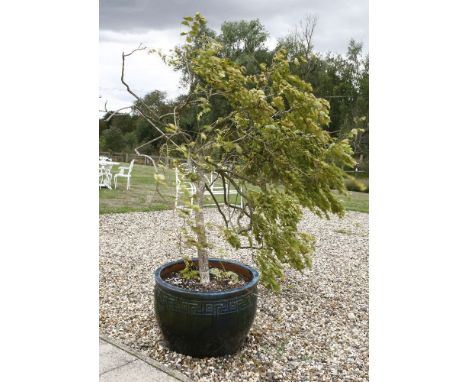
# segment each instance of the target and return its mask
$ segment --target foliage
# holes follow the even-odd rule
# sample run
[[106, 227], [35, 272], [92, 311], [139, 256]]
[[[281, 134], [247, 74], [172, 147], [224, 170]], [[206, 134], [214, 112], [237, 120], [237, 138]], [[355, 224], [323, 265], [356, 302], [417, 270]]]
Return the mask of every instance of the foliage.
[[[314, 49], [314, 32], [318, 19], [308, 15], [292, 32], [280, 39], [276, 49], [270, 50], [265, 46], [268, 33], [259, 20], [243, 21], [231, 21], [223, 23], [219, 35], [205, 24], [200, 24], [196, 34], [184, 33], [193, 48], [202, 48], [208, 39], [215, 40], [220, 44], [219, 58], [228, 58], [245, 69], [247, 75], [259, 74], [262, 66], [271, 67], [274, 54], [281, 50], [285, 51], [290, 64], [290, 71], [312, 86], [316, 97], [325, 99], [330, 103], [329, 111], [330, 123], [323, 127], [335, 137], [345, 138], [352, 129], [363, 129], [362, 133], [354, 136], [350, 142], [361, 170], [368, 170], [369, 132], [368, 92], [369, 57], [363, 54], [362, 45], [351, 39], [346, 55], [316, 53]], [[104, 151], [132, 151], [137, 146], [162, 136], [136, 109], [143, 102], [160, 115], [167, 115], [162, 119], [168, 124], [174, 107], [186, 104], [178, 111], [180, 128], [195, 138], [194, 132], [199, 126], [208, 125], [230, 112], [230, 106], [223, 96], [213, 95], [210, 99], [210, 110], [197, 120], [198, 105], [190, 102], [186, 105], [187, 93], [174, 100], [168, 100], [164, 92], [156, 90], [143, 97], [142, 101], [136, 100], [130, 117], [119, 114], [112, 117], [110, 121], [106, 122], [109, 113], [99, 121], [100, 149]], [[189, 86], [190, 78], [184, 58], [185, 51], [181, 46], [174, 49], [179, 60], [172, 61], [173, 67], [183, 73], [184, 84]], [[146, 154], [157, 155], [163, 146], [160, 140], [143, 147], [141, 153]], [[122, 133], [123, 139], [116, 137], [107, 140], [103, 135], [112, 126], [118, 127]], [[189, 25], [190, 21], [184, 20], [184, 25]]]
[[221, 27], [222, 34], [220, 39], [223, 46], [223, 50], [227, 53], [227, 56], [235, 59], [235, 56], [244, 53], [250, 53], [252, 54], [259, 49], [263, 48], [268, 35], [263, 26], [258, 19], [247, 22], [249, 21], [231, 22], [224, 22]]
[[224, 22], [221, 27], [221, 34], [217, 37], [222, 46], [221, 54], [225, 57], [229, 58], [245, 68], [248, 74], [259, 73], [261, 63], [270, 64], [273, 55], [267, 49], [265, 45], [268, 34], [263, 25], [257, 19], [249, 21], [234, 21]]
[[111, 126], [111, 127], [103, 131], [100, 141], [100, 148], [104, 151], [110, 148], [116, 151], [121, 151], [125, 146], [125, 141], [124, 137], [120, 128], [115, 126]]
[[190, 280], [195, 280], [199, 281], [200, 279], [200, 275], [199, 271], [195, 269], [194, 263], [188, 258], [183, 258], [185, 266], [180, 272], [180, 276], [185, 279]]
[[[246, 68], [224, 54], [226, 47], [218, 40], [206, 34], [206, 21], [199, 13], [194, 17], [186, 17], [183, 24], [189, 26], [185, 44], [177, 49], [173, 55], [164, 59], [175, 68], [185, 68], [187, 85], [190, 89], [182, 104], [173, 109], [172, 122], [165, 122], [157, 112], [146, 115], [148, 121], [163, 133], [165, 152], [170, 155], [179, 154], [188, 165], [187, 177], [197, 186], [193, 204], [188, 202], [181, 212], [188, 220], [186, 243], [198, 251], [201, 281], [209, 279], [207, 257], [210, 246], [207, 239], [203, 211], [204, 193], [207, 188], [207, 175], [212, 172], [218, 175], [224, 185], [231, 184], [244, 198], [244, 207], [233, 206], [225, 199], [225, 205], [236, 211], [235, 217], [218, 206], [224, 222], [223, 233], [226, 239], [234, 248], [255, 248], [254, 259], [261, 272], [263, 284], [275, 290], [279, 290], [279, 282], [283, 277], [283, 267], [286, 263], [299, 270], [311, 265], [314, 240], [312, 236], [298, 231], [298, 224], [302, 216], [302, 206], [321, 216], [328, 217], [330, 213], [343, 215], [343, 207], [334, 191], [345, 193], [343, 167], [354, 167], [353, 153], [347, 138], [335, 139], [324, 129], [330, 122], [328, 101], [314, 96], [312, 86], [293, 73], [285, 51], [277, 50], [270, 65], [260, 64], [258, 73], [249, 74]], [[183, 130], [181, 119], [184, 110], [196, 111], [196, 118], [189, 131]], [[220, 100], [226, 106], [213, 118], [212, 111]]]
[[363, 179], [358, 179], [354, 177], [350, 177], [350, 178], [345, 180], [346, 189], [350, 191], [367, 192], [369, 192], [368, 179], [367, 181], [361, 180]]
[[361, 169], [367, 169], [366, 163], [368, 159], [369, 141], [369, 59], [368, 55], [363, 56], [362, 45], [351, 39], [348, 48], [348, 53], [344, 56], [329, 53], [325, 55], [314, 52], [313, 47], [313, 33], [318, 19], [308, 17], [292, 32], [280, 40], [277, 49], [285, 49], [292, 64], [290, 69], [302, 79], [312, 85], [317, 96], [325, 98], [330, 101], [330, 123], [327, 130], [339, 137], [346, 137], [352, 129], [362, 129], [362, 133], [354, 136], [351, 143], [355, 154], [359, 159]]
[[211, 268], [210, 271], [210, 275], [211, 275], [220, 280], [226, 280], [230, 283], [236, 283], [239, 281], [239, 277], [237, 273], [230, 271], [222, 270], [218, 268]]
[[[197, 269], [193, 261], [186, 257], [183, 259], [185, 266], [179, 273], [181, 277], [187, 280], [193, 280], [200, 281], [200, 273]], [[229, 283], [237, 283], [239, 280], [239, 276], [235, 272], [223, 270], [218, 268], [212, 268], [209, 270], [209, 274], [219, 280], [225, 280]]]

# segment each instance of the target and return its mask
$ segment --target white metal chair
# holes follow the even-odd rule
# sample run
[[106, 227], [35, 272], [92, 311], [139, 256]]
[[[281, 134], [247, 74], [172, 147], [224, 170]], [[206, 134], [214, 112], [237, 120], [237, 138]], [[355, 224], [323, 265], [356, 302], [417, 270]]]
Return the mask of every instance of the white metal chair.
[[[207, 178], [207, 184], [212, 192], [210, 193], [209, 190], [205, 190], [205, 195], [209, 195], [213, 194], [214, 196], [219, 195], [224, 195], [224, 188], [222, 184], [216, 184], [218, 177], [217, 173], [211, 172], [209, 178]], [[229, 195], [237, 195], [238, 193], [236, 189], [232, 189], [229, 180], [226, 183], [226, 195], [230, 200]], [[240, 207], [243, 207], [243, 198], [240, 194]], [[214, 201], [211, 203], [206, 203], [205, 206], [209, 206], [216, 205]]]
[[114, 175], [114, 187], [117, 188], [117, 179], [118, 177], [127, 178], [127, 190], [129, 190], [130, 186], [131, 173], [133, 168], [134, 162], [135, 160], [133, 159], [128, 167], [124, 166], [120, 166], [119, 168], [119, 172]]
[[[176, 185], [175, 208], [180, 208], [179, 204], [180, 196], [183, 192], [184, 188], [188, 190], [190, 194], [191, 203], [193, 203], [193, 197], [196, 191], [196, 186], [192, 182], [185, 180], [185, 176], [189, 171], [184, 164], [180, 166], [175, 168], [176, 181]], [[206, 178], [206, 182], [210, 190], [206, 189], [204, 193], [205, 196], [213, 194], [214, 196], [219, 195], [224, 195], [224, 188], [222, 184], [220, 185], [216, 184], [217, 178], [217, 174], [211, 171], [210, 176]], [[227, 196], [232, 195], [237, 195], [237, 189], [231, 189], [229, 181], [227, 183], [227, 188], [226, 192]], [[240, 207], [243, 207], [243, 198], [240, 194]], [[214, 201], [211, 203], [205, 203], [204, 206], [210, 206], [215, 205]]]
[[100, 162], [99, 167], [99, 187], [105, 187], [111, 189], [112, 189], [111, 185], [112, 181], [112, 174], [111, 170], [113, 165], [105, 164], [102, 162]]

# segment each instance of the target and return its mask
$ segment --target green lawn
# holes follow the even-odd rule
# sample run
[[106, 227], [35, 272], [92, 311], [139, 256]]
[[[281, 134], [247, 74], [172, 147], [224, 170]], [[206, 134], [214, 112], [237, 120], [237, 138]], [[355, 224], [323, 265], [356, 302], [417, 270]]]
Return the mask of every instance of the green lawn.
[[[173, 170], [167, 170], [165, 174], [167, 185], [157, 190], [153, 176], [153, 166], [134, 165], [131, 180], [131, 187], [129, 191], [126, 190], [126, 179], [122, 178], [118, 178], [118, 189], [99, 189], [100, 205], [100, 213], [119, 213], [141, 211], [152, 211], [157, 210], [172, 209], [174, 205], [175, 187], [175, 175]], [[347, 209], [355, 211], [368, 212], [368, 193], [350, 192], [350, 196], [342, 199]], [[117, 166], [114, 166], [113, 172], [117, 171]], [[236, 196], [231, 196], [232, 202]], [[221, 194], [218, 199], [221, 200]]]
[[368, 213], [369, 211], [369, 193], [350, 191], [348, 197], [338, 196], [343, 203], [346, 209], [352, 211], [356, 211]]

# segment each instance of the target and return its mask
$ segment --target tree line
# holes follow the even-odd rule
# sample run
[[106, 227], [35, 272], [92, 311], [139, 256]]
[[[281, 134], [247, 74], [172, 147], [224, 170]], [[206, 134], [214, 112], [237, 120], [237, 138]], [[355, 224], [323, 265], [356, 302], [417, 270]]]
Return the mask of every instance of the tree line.
[[[261, 72], [262, 67], [269, 67], [276, 52], [283, 50], [289, 59], [291, 72], [311, 84], [315, 95], [328, 101], [330, 105], [330, 122], [326, 128], [332, 135], [339, 138], [347, 136], [352, 129], [359, 129], [360, 133], [356, 135], [351, 143], [360, 169], [368, 170], [369, 135], [369, 56], [363, 53], [362, 44], [351, 39], [346, 54], [322, 53], [315, 51], [313, 43], [314, 30], [317, 24], [317, 18], [307, 17], [292, 32], [280, 39], [274, 49], [268, 49], [266, 45], [268, 33], [259, 20], [231, 22], [223, 22], [220, 35], [206, 26], [202, 33], [217, 40], [222, 47], [219, 56], [231, 59], [243, 67], [247, 75], [253, 75]], [[122, 152], [133, 152], [135, 147], [158, 137], [159, 133], [137, 111], [139, 102], [136, 101], [130, 113], [118, 113], [114, 115], [112, 111], [108, 111], [99, 121], [99, 145], [101, 151]], [[215, 98], [209, 113], [205, 113], [201, 121], [197, 116], [200, 111], [198, 107], [185, 107], [180, 122], [187, 131], [195, 131], [200, 123], [213, 121], [229, 112], [227, 102], [220, 96]], [[143, 96], [143, 101], [163, 118], [186, 100], [186, 95], [181, 95], [174, 100], [168, 99], [165, 91], [155, 90]], [[157, 155], [161, 148], [159, 142], [141, 148], [143, 154]], [[182, 82], [187, 80], [186, 68], [182, 64], [177, 68], [177, 63], [173, 66], [182, 72]]]

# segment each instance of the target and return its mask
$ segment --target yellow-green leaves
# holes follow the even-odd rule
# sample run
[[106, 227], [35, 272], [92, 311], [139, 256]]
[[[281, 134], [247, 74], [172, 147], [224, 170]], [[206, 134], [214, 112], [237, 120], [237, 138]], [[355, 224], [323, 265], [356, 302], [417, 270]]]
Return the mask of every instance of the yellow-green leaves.
[[188, 158], [189, 154], [189, 152], [186, 145], [179, 145], [174, 149], [178, 152], [183, 155], [184, 158]]
[[197, 120], [200, 120], [203, 115], [210, 112], [211, 110], [211, 105], [207, 98], [203, 97], [199, 97], [197, 100], [199, 107], [200, 111], [197, 114]]
[[351, 139], [355, 137], [360, 133], [363, 133], [365, 130], [361, 128], [355, 128], [351, 129], [348, 135], [348, 138]]
[[[299, 270], [311, 265], [314, 242], [313, 237], [299, 232], [298, 225], [302, 215], [302, 208], [308, 208], [318, 215], [327, 217], [330, 213], [343, 214], [343, 208], [335, 192], [346, 192], [343, 169], [354, 164], [353, 155], [349, 141], [335, 139], [324, 129], [330, 121], [328, 101], [315, 97], [312, 86], [293, 74], [285, 52], [281, 50], [276, 53], [270, 65], [260, 64], [260, 72], [248, 75], [243, 67], [226, 56], [220, 43], [203, 33], [205, 21], [200, 14], [184, 18], [183, 24], [187, 26], [186, 44], [175, 50], [175, 58], [166, 61], [175, 68], [186, 70], [191, 80], [191, 93], [187, 96], [185, 110], [174, 114], [176, 121], [167, 122], [164, 131], [174, 136], [176, 149], [170, 152], [180, 160], [194, 163], [196, 170], [184, 175], [184, 182], [198, 183], [213, 171], [218, 171], [249, 187], [244, 202], [248, 206], [247, 228], [240, 230], [230, 226], [222, 232], [225, 240], [237, 250], [243, 244], [258, 247], [255, 258], [265, 285], [277, 291], [283, 276], [283, 266], [287, 264]], [[201, 212], [199, 205], [190, 201], [194, 196], [192, 190], [182, 187], [185, 197], [183, 213], [189, 218], [191, 212]], [[187, 245], [197, 249], [207, 248], [206, 243], [201, 244], [197, 239], [199, 227], [190, 226], [192, 230], [186, 240]], [[300, 58], [294, 61], [296, 66], [305, 62]], [[352, 138], [357, 133], [353, 129]]]
[[239, 144], [235, 143], [234, 146], [234, 148], [237, 153], [237, 154], [241, 154], [243, 153], [243, 149], [242, 148]]
[[165, 176], [162, 174], [156, 174], [155, 172], [154, 177], [154, 179], [158, 182], [163, 181], [165, 180]]
[[277, 96], [273, 98], [271, 104], [277, 109], [281, 111], [285, 110], [284, 109], [284, 104], [283, 100], [281, 96]]
[[228, 229], [225, 229], [223, 232], [226, 240], [230, 245], [237, 249], [240, 248], [241, 244], [241, 242], [237, 234], [235, 234], [232, 230]]
[[170, 134], [172, 134], [176, 133], [178, 129], [176, 128], [178, 127], [171, 123], [170, 123], [165, 126], [165, 128], [166, 132]]
[[199, 281], [200, 279], [200, 275], [199, 271], [195, 269], [195, 265], [188, 257], [184, 257], [184, 260], [185, 266], [180, 272], [181, 277], [190, 280], [195, 280]]

